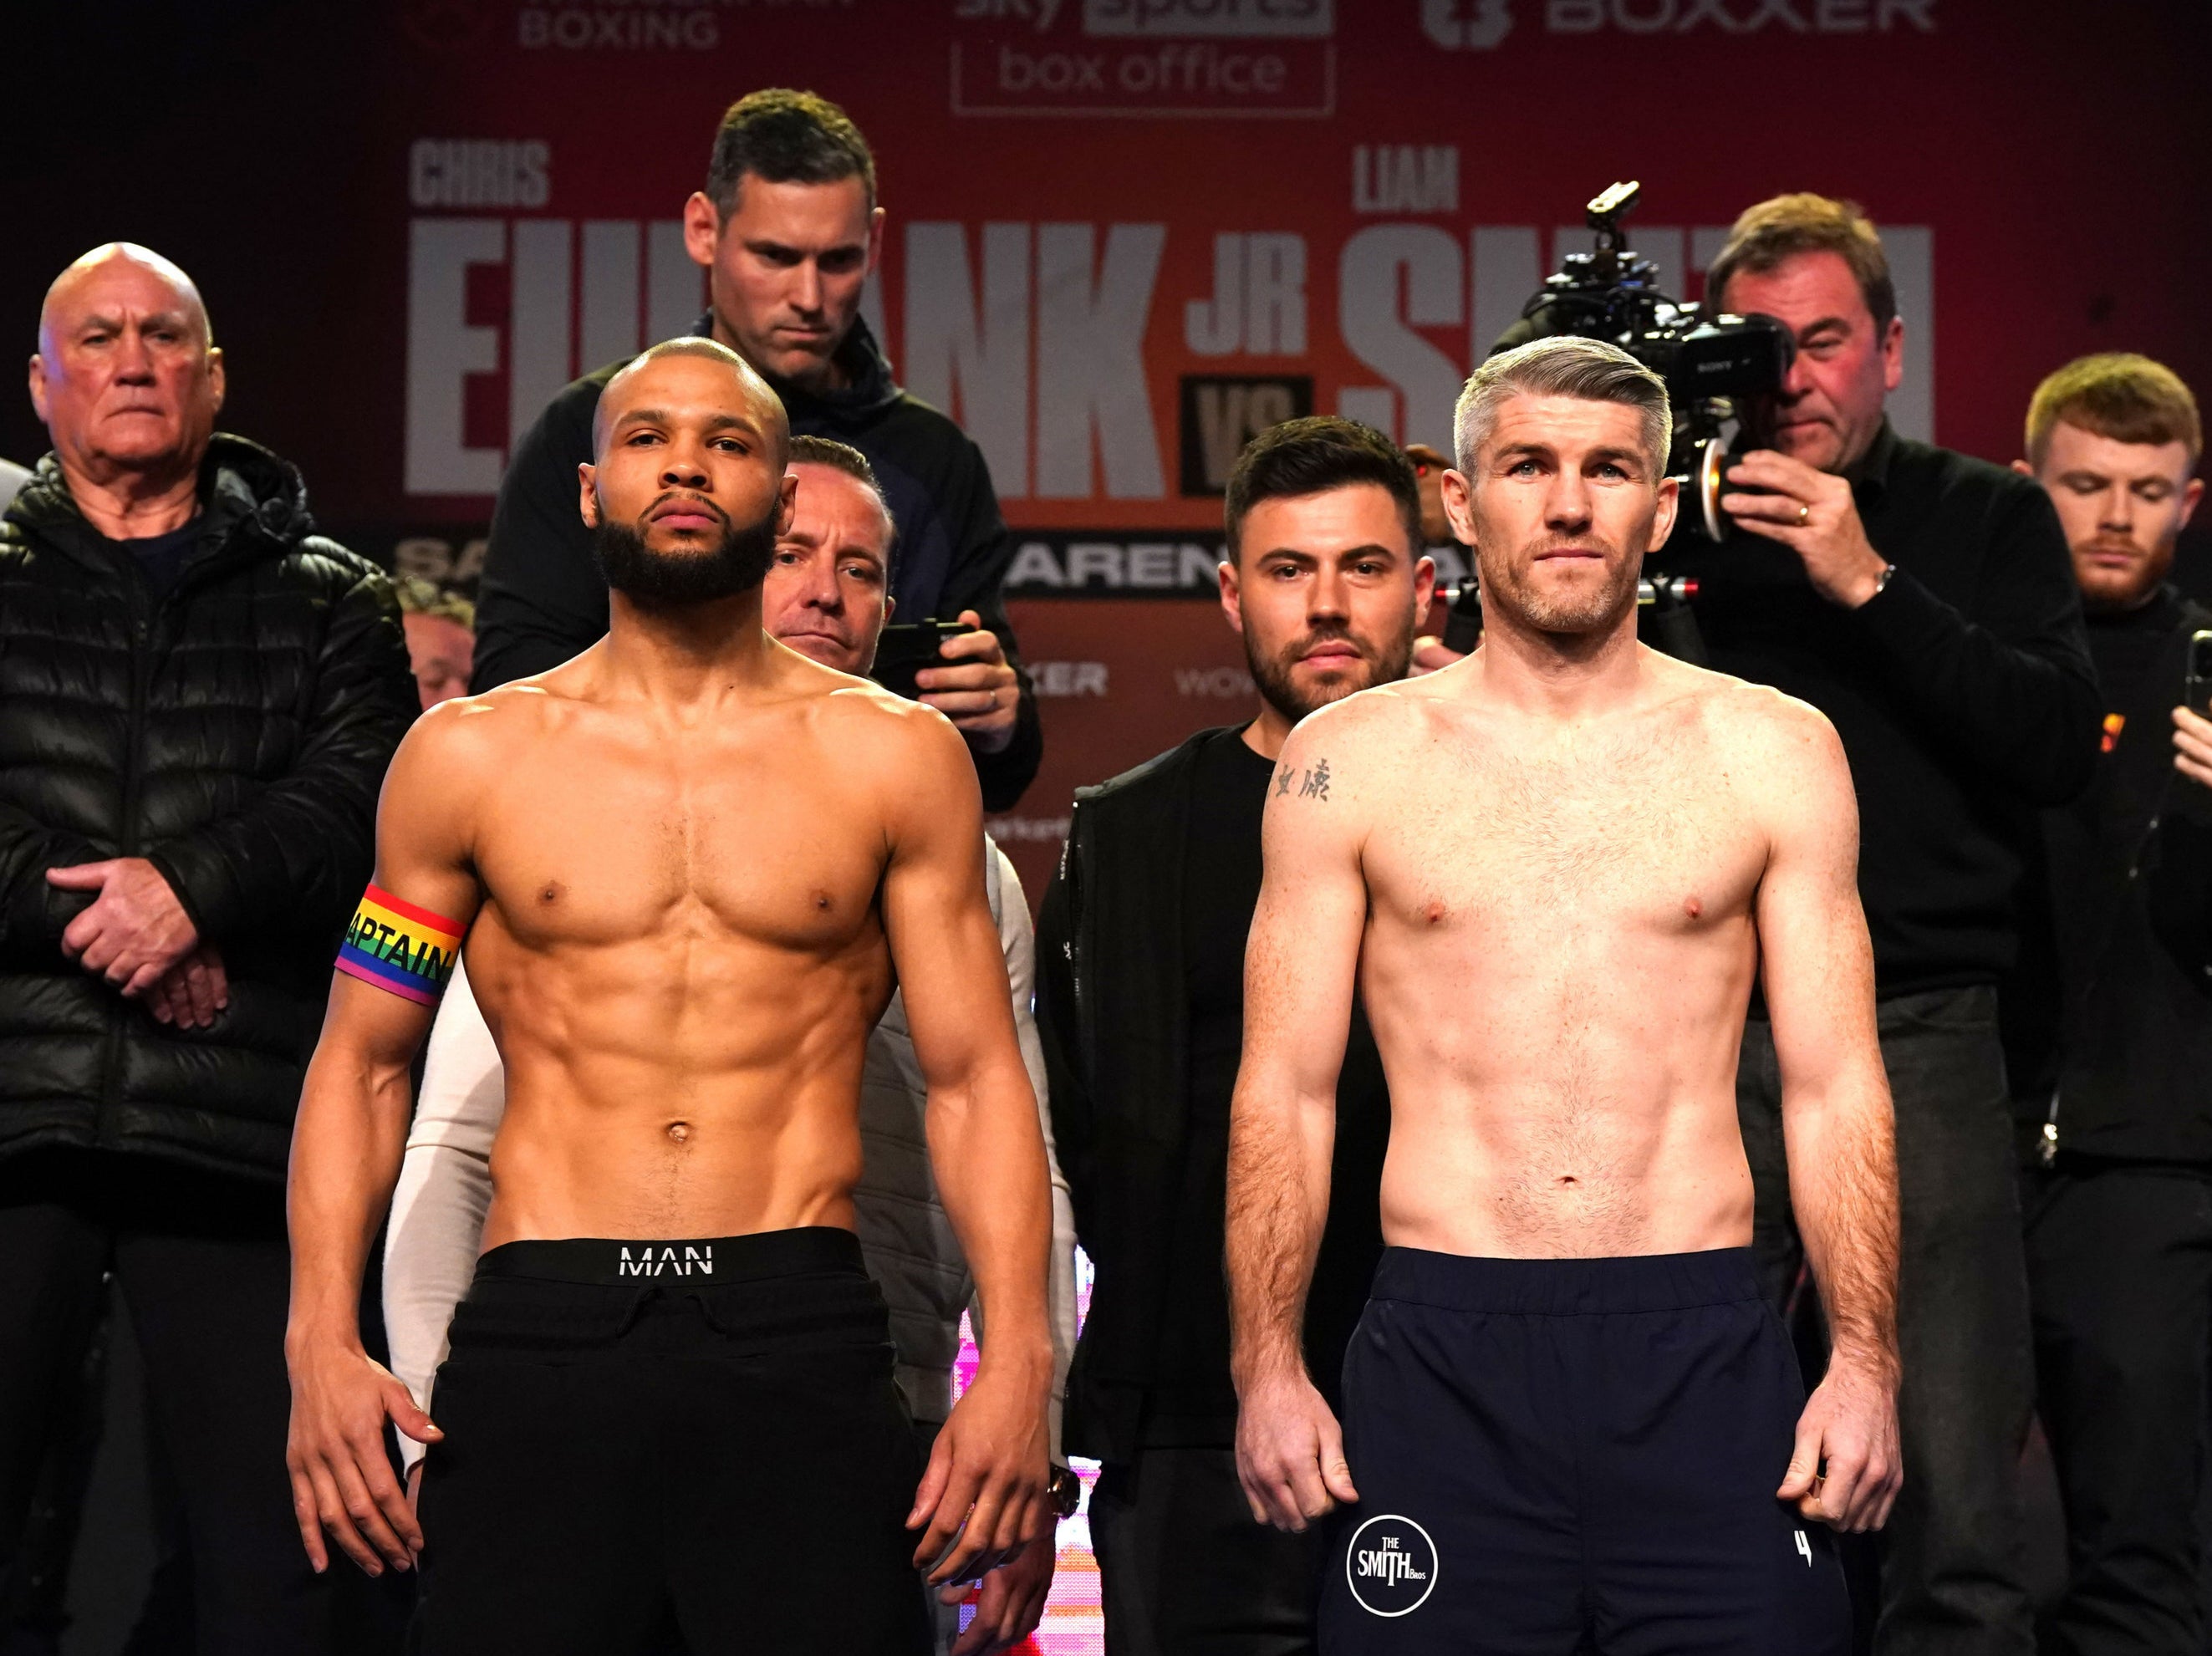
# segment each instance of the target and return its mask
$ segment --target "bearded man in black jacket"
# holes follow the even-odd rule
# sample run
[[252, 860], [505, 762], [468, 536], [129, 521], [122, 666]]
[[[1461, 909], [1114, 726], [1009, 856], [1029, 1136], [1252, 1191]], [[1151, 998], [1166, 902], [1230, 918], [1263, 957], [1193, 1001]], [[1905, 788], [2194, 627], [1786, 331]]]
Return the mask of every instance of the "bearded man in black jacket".
[[[1037, 1021], [1050, 1080], [1050, 1113], [1081, 1242], [1097, 1276], [1071, 1372], [1063, 1435], [1068, 1450], [1106, 1463], [1090, 1506], [1109, 1656], [1295, 1656], [1312, 1650], [1322, 1533], [1285, 1534], [1266, 1526], [1242, 1494], [1234, 1462], [1237, 1414], [1223, 1261], [1229, 1109], [1243, 1038], [1244, 946], [1260, 893], [1261, 811], [1271, 792], [1292, 787], [1326, 797], [1328, 773], [1278, 777], [1274, 761], [1297, 721], [1319, 707], [1407, 675], [1417, 621], [1430, 607], [1435, 573], [1423, 548], [1413, 464], [1376, 432], [1341, 418], [1285, 422], [1249, 444], [1228, 482], [1221, 603], [1243, 641], [1263, 706], [1247, 725], [1206, 731], [1125, 775], [1078, 792], [1067, 846], [1039, 917]], [[1305, 1309], [1306, 1359], [1317, 1387], [1337, 1405], [1340, 1368], [1382, 1249], [1378, 1194], [1390, 1113], [1380, 1056], [1356, 1009], [1338, 1089], [1330, 1211]]]
[[2074, 804], [2042, 813], [2039, 864], [2027, 883], [2022, 961], [2003, 989], [2008, 1059], [2027, 1156], [2023, 1202], [2041, 1414], [2059, 1479], [2068, 1528], [2068, 1581], [2045, 1629], [2069, 1656], [2203, 1650], [2206, 1629], [2201, 1595], [2203, 1457], [2192, 1448], [2207, 1407], [2207, 1357], [2212, 1335], [2212, 720], [2184, 704], [2190, 640], [2212, 617], [2170, 584], [2178, 537], [2201, 497], [2202, 426], [2195, 399], [2172, 371], [2140, 355], [2083, 357], [2049, 377], [2031, 402], [2022, 470], [2048, 489], [2068, 534], [2107, 711], [2095, 784]]
[[300, 1556], [284, 1467], [289, 1399], [283, 1348], [289, 1283], [281, 1195], [292, 1121], [343, 924], [370, 870], [374, 809], [386, 766], [416, 710], [413, 684], [391, 584], [372, 564], [314, 533], [298, 472], [264, 448], [214, 431], [224, 374], [198, 290], [179, 268], [143, 248], [112, 243], [72, 264], [48, 292], [30, 389], [55, 446], [0, 522], [0, 1577], [20, 1546], [48, 1436], [79, 1377], [112, 1271], [145, 1358], [155, 1444], [178, 1488], [200, 1651], [296, 1654], [333, 1648], [337, 1610]]
[[[860, 312], [864, 286], [878, 263], [884, 227], [872, 155], [856, 125], [836, 106], [811, 93], [775, 88], [750, 94], [727, 110], [716, 136], [706, 184], [684, 207], [686, 251], [709, 272], [711, 308], [691, 328], [742, 355], [780, 396], [793, 434], [831, 438], [861, 451], [879, 479], [896, 528], [890, 595], [898, 621], [964, 620], [978, 630], [949, 639], [918, 680], [923, 700], [951, 719], [968, 741], [988, 810], [1010, 810], [1037, 772], [1042, 731], [1000, 594], [1012, 551], [982, 453], [948, 416], [902, 390]], [[481, 581], [472, 685], [477, 694], [559, 665], [607, 633], [608, 591], [575, 505], [579, 464], [592, 460], [592, 423], [602, 390], [624, 363], [612, 362], [564, 387], [516, 446], [499, 492]]]

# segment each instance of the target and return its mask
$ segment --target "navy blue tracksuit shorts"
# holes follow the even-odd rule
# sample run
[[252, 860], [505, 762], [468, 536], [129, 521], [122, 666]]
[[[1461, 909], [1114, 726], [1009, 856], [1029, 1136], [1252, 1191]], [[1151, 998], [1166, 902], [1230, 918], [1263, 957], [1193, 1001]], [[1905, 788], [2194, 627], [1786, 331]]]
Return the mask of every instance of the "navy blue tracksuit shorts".
[[1466, 1257], [1395, 1247], [1386, 1251], [1343, 1370], [1347, 1459], [1360, 1501], [1334, 1515], [1320, 1615], [1321, 1650], [1331, 1656], [1448, 1652], [1467, 1656], [1841, 1656], [1850, 1648], [1850, 1611], [1832, 1533], [1777, 1500], [1805, 1393], [1787, 1334], [1759, 1295], [1749, 1249], [1601, 1259], [1521, 1260]]

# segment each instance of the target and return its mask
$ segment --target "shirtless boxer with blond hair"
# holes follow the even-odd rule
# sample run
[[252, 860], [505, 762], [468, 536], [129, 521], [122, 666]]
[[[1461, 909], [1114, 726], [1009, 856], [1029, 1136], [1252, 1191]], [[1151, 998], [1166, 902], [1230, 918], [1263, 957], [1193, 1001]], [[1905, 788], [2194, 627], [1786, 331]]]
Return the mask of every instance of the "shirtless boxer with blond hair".
[[[301, 1106], [292, 1165], [294, 1421], [289, 1456], [303, 1538], [319, 1568], [326, 1534], [366, 1569], [423, 1564], [418, 1635], [424, 1652], [646, 1653], [677, 1633], [692, 1650], [920, 1651], [928, 1647], [915, 1569], [950, 1582], [1013, 1555], [1045, 1526], [1048, 1196], [1042, 1141], [985, 891], [980, 800], [966, 747], [944, 717], [787, 650], [761, 628], [762, 580], [791, 507], [787, 428], [775, 396], [726, 348], [691, 339], [650, 349], [608, 385], [580, 493], [613, 592], [609, 636], [556, 670], [427, 713], [395, 758], [380, 807], [376, 877], [345, 945]], [[433, 1423], [361, 1349], [354, 1315], [362, 1271], [398, 1168], [410, 1116], [408, 1070], [464, 935], [470, 980], [502, 1058], [507, 1089], [476, 1280], [454, 1318]], [[896, 1389], [883, 1300], [862, 1271], [851, 1194], [862, 1167], [858, 1101], [866, 1042], [896, 975], [925, 1080], [933, 1170], [988, 1318], [982, 1364], [922, 1468]], [[383, 1453], [386, 1418], [430, 1447], [416, 1522]]]
[[[1662, 658], [1636, 642], [1636, 580], [1675, 513], [1664, 385], [1622, 351], [1588, 339], [1547, 339], [1485, 363], [1462, 397], [1445, 506], [1479, 561], [1486, 642], [1462, 664], [1348, 699], [1306, 719], [1285, 746], [1265, 824], [1266, 882], [1249, 946], [1245, 1048], [1233, 1110], [1228, 1233], [1242, 1478], [1255, 1516], [1293, 1530], [1328, 1515], [1334, 1544], [1321, 1616], [1325, 1652], [1828, 1653], [1849, 1649], [1850, 1614], [1828, 1529], [1861, 1531], [1884, 1521], [1899, 1485], [1893, 1316], [1896, 1203], [1889, 1099], [1875, 1042], [1869, 943], [1856, 895], [1855, 802], [1841, 747], [1822, 716], [1784, 695]], [[1326, 1204], [1334, 1086], [1356, 981], [1384, 1062], [1395, 1110], [1381, 1196], [1386, 1253], [1346, 1362], [1342, 1431], [1299, 1365], [1298, 1318]], [[1733, 1092], [1739, 1040], [1753, 983], [1762, 986], [1777, 1032], [1795, 1201], [1836, 1338], [1833, 1361], [1808, 1402], [1784, 1331], [1759, 1296], [1748, 1249], [1753, 1200]]]

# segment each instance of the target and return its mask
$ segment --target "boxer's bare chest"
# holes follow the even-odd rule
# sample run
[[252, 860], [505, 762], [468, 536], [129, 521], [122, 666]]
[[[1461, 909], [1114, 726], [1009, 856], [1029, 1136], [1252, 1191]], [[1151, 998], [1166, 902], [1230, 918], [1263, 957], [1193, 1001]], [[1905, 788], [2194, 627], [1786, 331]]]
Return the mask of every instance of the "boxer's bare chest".
[[1716, 739], [1700, 708], [1685, 704], [1568, 729], [1468, 713], [1427, 743], [1422, 762], [1389, 767], [1385, 806], [1376, 812], [1364, 852], [1374, 927], [1423, 949], [1524, 958], [1568, 949], [1584, 959], [1662, 939], [1691, 940], [1747, 914], [1765, 863], [1765, 842], [1728, 743]]

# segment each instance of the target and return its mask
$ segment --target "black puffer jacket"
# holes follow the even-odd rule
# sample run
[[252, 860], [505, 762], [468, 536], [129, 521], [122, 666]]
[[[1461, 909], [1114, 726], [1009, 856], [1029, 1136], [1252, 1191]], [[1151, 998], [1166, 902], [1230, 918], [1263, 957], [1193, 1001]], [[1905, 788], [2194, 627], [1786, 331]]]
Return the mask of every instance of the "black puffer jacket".
[[[82, 518], [50, 456], [0, 521], [0, 1156], [53, 1143], [106, 1148], [264, 1177], [282, 1177], [306, 1060], [316, 1040], [338, 936], [372, 870], [374, 807], [387, 762], [417, 707], [392, 587], [374, 564], [314, 534], [297, 470], [244, 439], [217, 435], [202, 472], [202, 532], [173, 591], [159, 600], [135, 559], [118, 551]], [[165, 875], [205, 940], [221, 950], [230, 984], [229, 1006], [210, 1030], [174, 1031], [62, 955], [61, 931], [91, 898], [49, 886], [46, 868], [120, 856], [145, 856]]]

